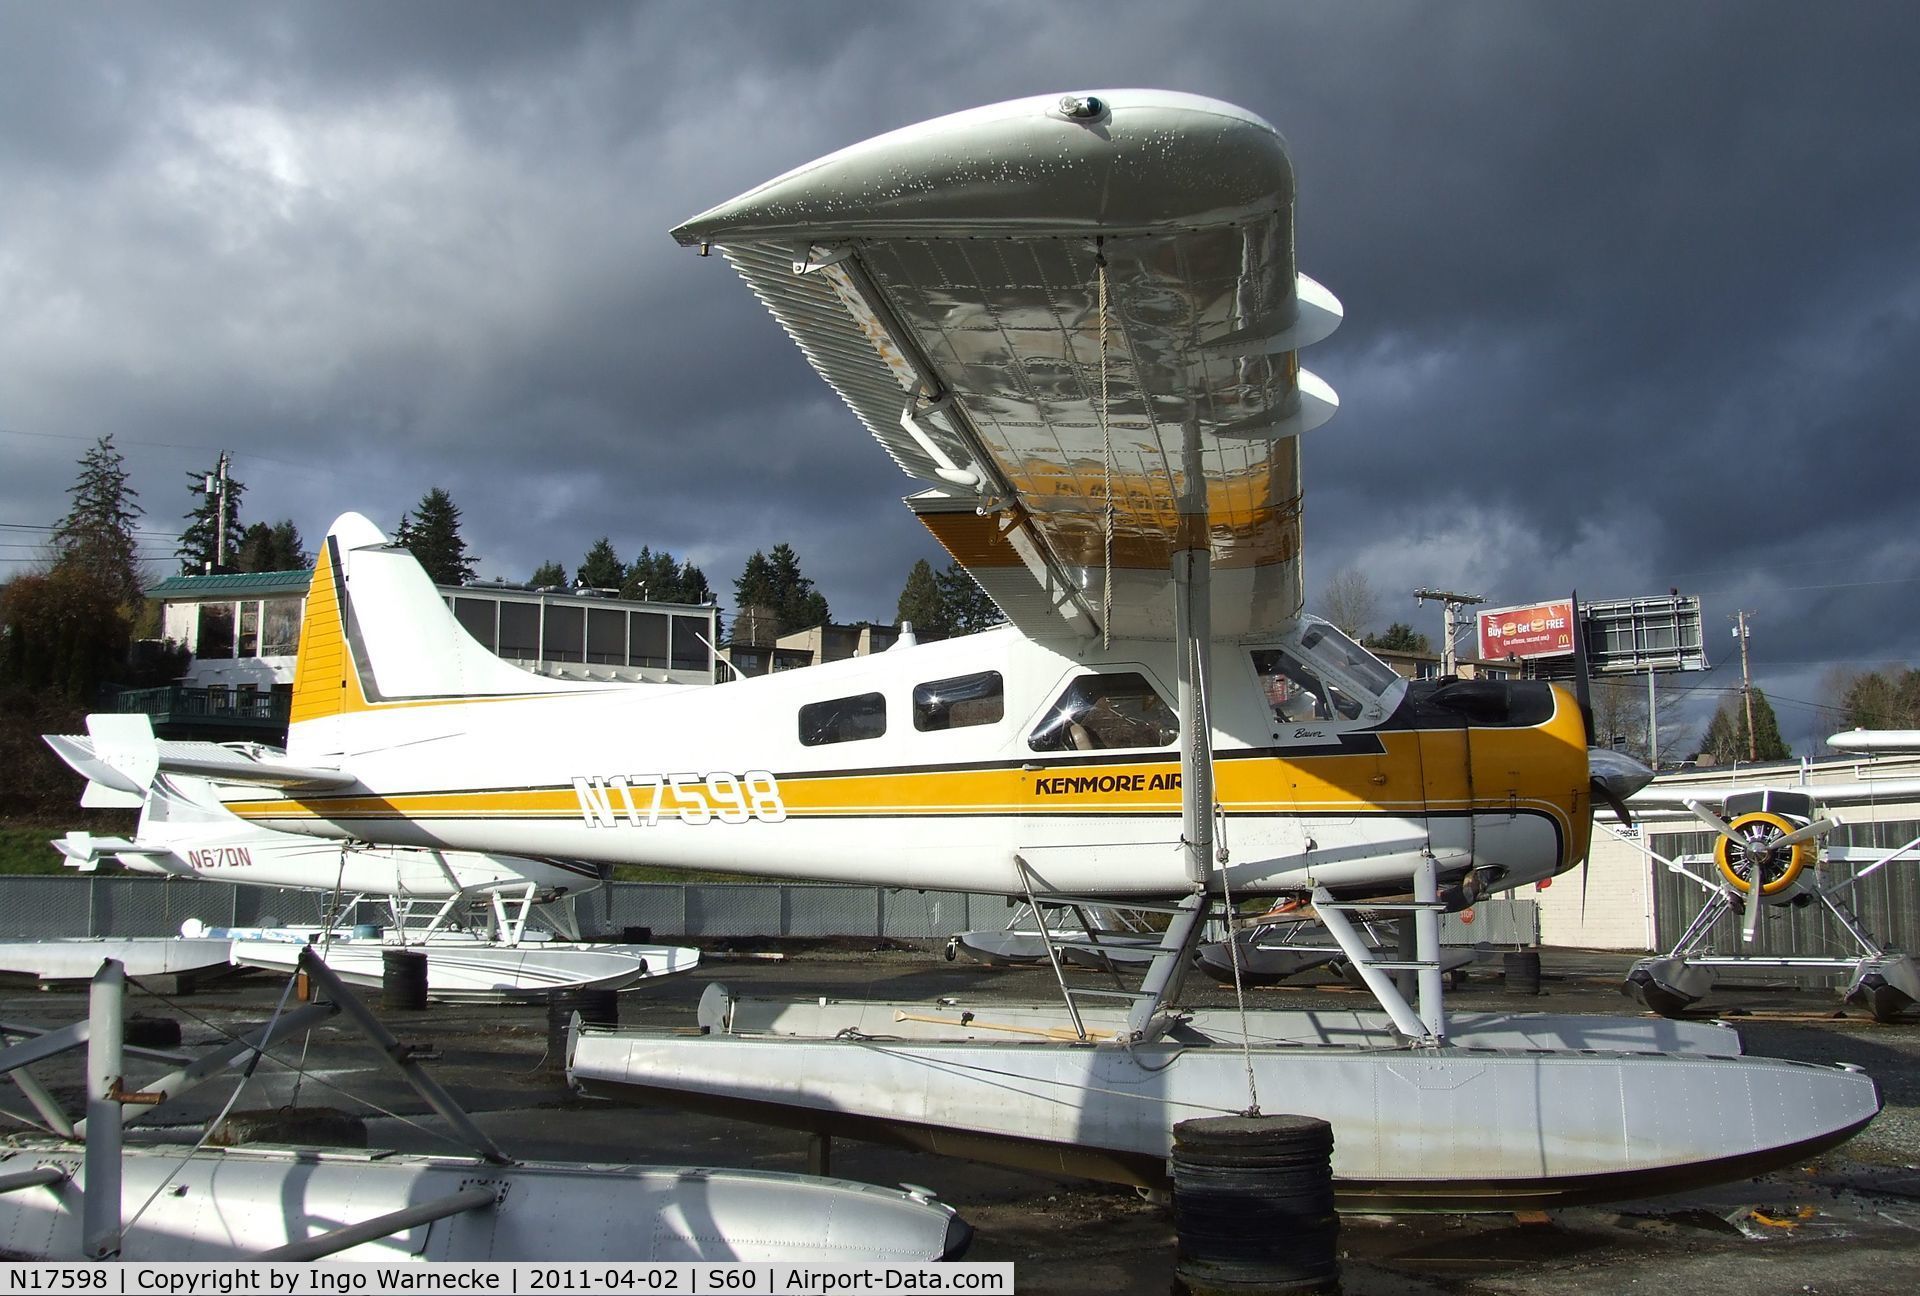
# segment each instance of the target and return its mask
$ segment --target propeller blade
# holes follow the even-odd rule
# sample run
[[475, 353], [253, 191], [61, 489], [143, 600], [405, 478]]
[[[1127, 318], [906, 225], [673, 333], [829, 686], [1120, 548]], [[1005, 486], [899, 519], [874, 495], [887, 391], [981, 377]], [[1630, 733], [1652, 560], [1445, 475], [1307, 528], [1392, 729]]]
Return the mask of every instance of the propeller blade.
[[1588, 745], [1591, 750], [1595, 740], [1590, 675], [1584, 624], [1577, 592], [1573, 591], [1571, 602], [1574, 653], [1575, 689]]
[[1756, 871], [1756, 876], [1750, 880], [1749, 889], [1744, 900], [1746, 908], [1742, 930], [1743, 943], [1750, 945], [1756, 940], [1760, 916], [1766, 904], [1761, 894], [1761, 882]]
[[1711, 827], [1718, 833], [1738, 845], [1745, 845], [1744, 839], [1735, 834], [1732, 828], [1723, 820], [1711, 811], [1701, 802], [1690, 800], [1683, 803], [1696, 817]]
[[1837, 826], [1838, 820], [1823, 818], [1811, 822], [1770, 842], [1771, 846], [1776, 849], [1793, 846], [1810, 839], [1823, 836]]

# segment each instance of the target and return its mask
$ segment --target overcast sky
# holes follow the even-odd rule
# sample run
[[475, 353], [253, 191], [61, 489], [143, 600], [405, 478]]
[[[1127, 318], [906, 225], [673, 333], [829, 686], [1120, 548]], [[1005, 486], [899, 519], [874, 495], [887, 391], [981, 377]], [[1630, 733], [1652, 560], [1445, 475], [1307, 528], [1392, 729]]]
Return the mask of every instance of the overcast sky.
[[1739, 681], [1729, 615], [1751, 611], [1754, 669], [1799, 750], [1831, 729], [1818, 704], [1828, 670], [1920, 662], [1920, 561], [1912, 426], [1920, 395], [1920, 7], [1905, 3], [1221, 3], [123, 4], [0, 1], [0, 576], [22, 569], [94, 437], [112, 432], [140, 488], [155, 575], [169, 573], [191, 472], [231, 449], [248, 522], [293, 518], [312, 547], [338, 512], [357, 509], [388, 529], [433, 485], [451, 491], [483, 575], [523, 579], [546, 557], [574, 566], [603, 533], [626, 559], [646, 544], [699, 563], [725, 601], [748, 553], [789, 541], [840, 619], [888, 619], [913, 559], [945, 559], [898, 501], [911, 488], [728, 269], [675, 247], [666, 232], [688, 216], [825, 152], [913, 121], [1009, 97], [1124, 85], [1188, 90], [1243, 104], [1281, 128], [1297, 165], [1299, 263], [1345, 301], [1346, 324], [1305, 359], [1342, 394], [1342, 413], [1304, 443], [1309, 586], [1356, 566], [1380, 594], [1381, 615], [1438, 635], [1438, 614], [1403, 593], [1426, 583], [1518, 603], [1558, 594], [1701, 593], [1715, 670], [1688, 699], [1695, 713]]

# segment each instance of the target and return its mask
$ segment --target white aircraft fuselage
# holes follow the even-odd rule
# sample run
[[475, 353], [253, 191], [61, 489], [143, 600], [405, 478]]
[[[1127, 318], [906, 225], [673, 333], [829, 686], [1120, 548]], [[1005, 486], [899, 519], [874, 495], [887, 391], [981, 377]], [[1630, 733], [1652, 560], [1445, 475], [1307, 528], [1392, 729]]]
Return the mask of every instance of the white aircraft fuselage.
[[[1172, 716], [1172, 646], [1163, 641], [1043, 642], [1009, 628], [704, 689], [633, 685], [514, 695], [390, 698], [350, 626], [447, 614], [408, 555], [372, 542], [365, 523], [323, 557], [310, 606], [289, 758], [351, 771], [353, 787], [277, 793], [229, 789], [228, 809], [257, 825], [289, 832], [418, 846], [861, 883], [1012, 893], [1025, 888], [1146, 897], [1190, 890], [1180, 850], [1180, 757]], [[1480, 685], [1500, 698], [1497, 723], [1435, 703], [1432, 685], [1410, 686], [1323, 623], [1311, 618], [1263, 644], [1215, 643], [1210, 664], [1216, 794], [1231, 891], [1273, 894], [1321, 886], [1367, 894], [1400, 889], [1427, 852], [1455, 883], [1477, 869], [1485, 886], [1513, 886], [1562, 872], [1585, 856], [1589, 789], [1584, 731], [1570, 695], [1545, 684]], [[382, 606], [364, 607], [354, 575], [365, 563], [379, 573], [368, 585]], [[338, 711], [315, 711], [315, 699], [350, 698]]]

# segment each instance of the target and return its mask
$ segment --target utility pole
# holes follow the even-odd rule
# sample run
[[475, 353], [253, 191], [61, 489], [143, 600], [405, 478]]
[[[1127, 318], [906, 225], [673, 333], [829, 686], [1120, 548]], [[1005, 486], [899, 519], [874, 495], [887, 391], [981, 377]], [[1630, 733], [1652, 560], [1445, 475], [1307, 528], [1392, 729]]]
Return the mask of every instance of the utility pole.
[[225, 566], [226, 550], [226, 518], [227, 510], [229, 454], [223, 450], [218, 457], [217, 474], [208, 474], [205, 479], [205, 492], [216, 499], [216, 545], [213, 557], [206, 564], [207, 574], [213, 574], [217, 569]]
[[1480, 595], [1440, 591], [1423, 587], [1413, 592], [1418, 606], [1424, 606], [1424, 602], [1430, 598], [1443, 604], [1443, 633], [1442, 676], [1451, 676], [1457, 673], [1455, 642], [1457, 631], [1457, 608], [1484, 603], [1487, 599]]
[[1733, 633], [1739, 639], [1742, 668], [1744, 708], [1748, 731], [1749, 761], [1757, 761], [1757, 736], [1755, 732], [1751, 681], [1748, 651], [1749, 632], [1746, 619], [1748, 614], [1744, 609], [1735, 614], [1737, 625]]

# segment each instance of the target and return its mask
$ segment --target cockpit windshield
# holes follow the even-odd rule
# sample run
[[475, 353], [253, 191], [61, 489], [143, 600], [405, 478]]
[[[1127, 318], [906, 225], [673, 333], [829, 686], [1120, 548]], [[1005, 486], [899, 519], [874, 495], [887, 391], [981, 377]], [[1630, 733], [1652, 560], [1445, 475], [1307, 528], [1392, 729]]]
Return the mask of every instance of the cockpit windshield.
[[1366, 649], [1327, 622], [1311, 621], [1303, 625], [1299, 642], [1304, 653], [1309, 657], [1331, 666], [1379, 697], [1400, 680], [1399, 676]]

